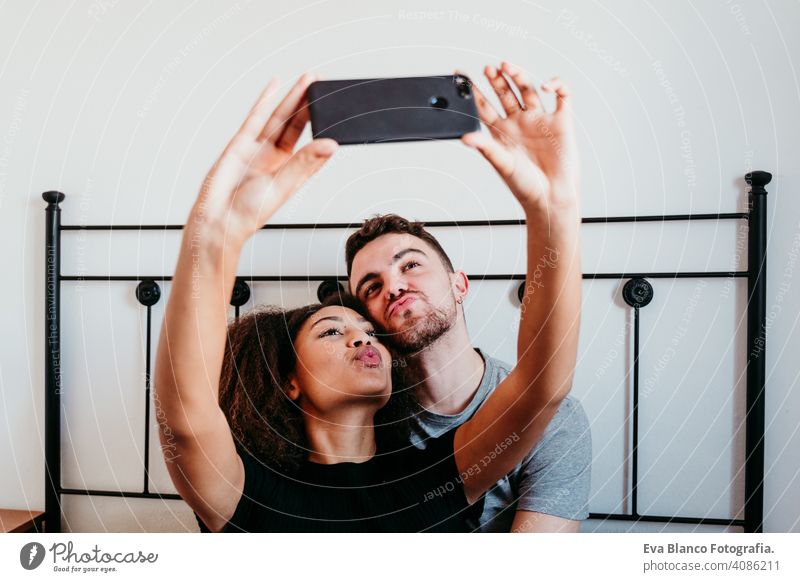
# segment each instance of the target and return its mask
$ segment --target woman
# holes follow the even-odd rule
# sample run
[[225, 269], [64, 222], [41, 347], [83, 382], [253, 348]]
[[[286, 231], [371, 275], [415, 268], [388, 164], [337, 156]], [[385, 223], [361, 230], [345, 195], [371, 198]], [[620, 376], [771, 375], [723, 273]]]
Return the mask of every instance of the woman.
[[[335, 141], [319, 139], [294, 152], [297, 140], [308, 120], [304, 94], [313, 77], [304, 74], [270, 116], [268, 102], [278, 83], [272, 81], [209, 174], [187, 222], [158, 349], [155, 377], [162, 443], [172, 481], [207, 531], [463, 531], [475, 528], [482, 494], [512, 468], [536, 444], [570, 388], [575, 359], [580, 301], [577, 200], [555, 181], [547, 184], [548, 169], [541, 169], [489, 125], [492, 136], [464, 138], [494, 164], [525, 209], [528, 225], [528, 275], [539, 295], [522, 312], [517, 366], [469, 421], [429, 443], [424, 452], [411, 447], [385, 455], [376, 449], [374, 416], [391, 395], [391, 359], [358, 305], [343, 297], [334, 303], [286, 312], [279, 310], [255, 312], [230, 327], [230, 346], [226, 348], [227, 307], [242, 246], [336, 150]], [[543, 273], [536, 254], [559, 249], [558, 264]], [[477, 105], [486, 124], [486, 103], [481, 96]]]
[[[379, 341], [363, 307], [351, 296], [336, 296], [328, 301], [284, 312], [276, 308], [254, 310], [231, 325], [220, 381], [220, 406], [225, 412], [245, 469], [244, 489], [239, 504], [223, 531], [468, 531], [477, 527], [483, 503], [468, 503], [453, 456], [453, 433], [430, 441], [424, 452], [410, 446], [390, 453], [377, 449], [372, 419], [391, 397], [391, 355]], [[197, 517], [202, 531], [209, 531], [201, 516]]]

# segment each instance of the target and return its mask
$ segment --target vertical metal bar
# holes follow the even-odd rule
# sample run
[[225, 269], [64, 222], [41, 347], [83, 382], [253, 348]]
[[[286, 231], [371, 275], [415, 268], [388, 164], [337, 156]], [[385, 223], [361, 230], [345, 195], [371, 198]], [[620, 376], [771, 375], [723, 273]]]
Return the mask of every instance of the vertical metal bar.
[[755, 171], [745, 175], [746, 182], [752, 187], [749, 196], [747, 340], [747, 388], [745, 480], [745, 531], [749, 533], [762, 533], [763, 527], [764, 434], [765, 426], [765, 397], [766, 297], [767, 280], [766, 275], [767, 234], [766, 191], [764, 187], [773, 178], [769, 172]]
[[637, 277], [630, 280], [625, 284], [622, 290], [622, 297], [627, 304], [634, 308], [633, 315], [634, 330], [633, 345], [633, 399], [632, 422], [632, 444], [631, 493], [631, 511], [630, 516], [635, 519], [639, 517], [638, 506], [638, 460], [639, 430], [639, 371], [640, 349], [640, 308], [647, 306], [653, 299], [653, 287], [646, 279]]
[[638, 417], [639, 395], [639, 350], [640, 344], [639, 321], [639, 307], [634, 307], [634, 353], [633, 376], [633, 424], [632, 471], [631, 515], [635, 517], [638, 517], [638, 501], [637, 497], [638, 481]]
[[159, 301], [161, 294], [160, 288], [154, 280], [147, 279], [141, 281], [136, 289], [136, 297], [139, 302], [146, 307], [146, 333], [145, 344], [146, 348], [145, 359], [145, 412], [144, 435], [144, 478], [143, 493], [146, 496], [149, 492], [149, 457], [150, 415], [151, 377], [151, 345], [152, 327], [151, 322], [152, 316], [151, 307]]
[[62, 192], [48, 191], [42, 194], [42, 198], [48, 203], [46, 210], [46, 246], [45, 269], [46, 276], [45, 299], [45, 528], [48, 533], [61, 533], [61, 506], [60, 502], [61, 480], [61, 396], [60, 303], [60, 210], [58, 204], [66, 197]]
[[144, 493], [149, 493], [149, 450], [150, 416], [151, 377], [151, 306], [148, 305], [146, 309], [147, 316], [146, 335], [146, 365], [145, 384], [146, 390], [145, 413], [145, 430], [144, 434], [145, 438], [144, 451]]

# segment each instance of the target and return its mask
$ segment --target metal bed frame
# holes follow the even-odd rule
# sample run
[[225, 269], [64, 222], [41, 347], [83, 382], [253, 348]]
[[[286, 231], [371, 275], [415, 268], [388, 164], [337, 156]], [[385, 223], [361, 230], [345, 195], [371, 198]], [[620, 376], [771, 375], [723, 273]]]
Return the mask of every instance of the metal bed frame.
[[[768, 172], [754, 171], [746, 174], [745, 179], [750, 188], [747, 213], [735, 213], [598, 217], [582, 218], [582, 223], [615, 223], [711, 220], [744, 220], [748, 222], [748, 265], [746, 271], [608, 273], [583, 273], [583, 279], [628, 279], [622, 290], [623, 299], [633, 309], [632, 426], [630, 513], [590, 513], [590, 519], [728, 526], [742, 527], [746, 533], [763, 532], [764, 439], [765, 421], [766, 274], [767, 233], [766, 186], [773, 177]], [[184, 225], [61, 225], [59, 204], [66, 196], [61, 192], [49, 191], [41, 194], [46, 203], [45, 310], [45, 526], [36, 530], [51, 533], [61, 533], [61, 495], [81, 495], [180, 500], [180, 495], [155, 493], [149, 490], [149, 441], [151, 370], [151, 308], [161, 297], [157, 281], [171, 280], [172, 276], [84, 276], [62, 275], [60, 269], [61, 231], [86, 230], [181, 230]], [[639, 311], [650, 302], [654, 291], [646, 278], [731, 278], [748, 278], [745, 446], [745, 486], [744, 519], [725, 519], [684, 516], [645, 515], [638, 514], [637, 499], [638, 474], [639, 338]], [[72, 489], [61, 486], [61, 393], [60, 286], [64, 281], [139, 281], [136, 291], [137, 298], [147, 311], [145, 394], [145, 451], [142, 491], [123, 491]], [[237, 278], [231, 301], [238, 318], [240, 306], [249, 300], [250, 290], [247, 281], [322, 281], [317, 294], [322, 296], [339, 286], [346, 276], [307, 275], [303, 276], [250, 276]], [[523, 225], [523, 220], [426, 222], [426, 227], [457, 227]], [[355, 229], [359, 224], [325, 223], [321, 224], [267, 224], [262, 229]], [[520, 290], [524, 285], [525, 274], [495, 274], [491, 275], [469, 275], [472, 280], [522, 280]]]

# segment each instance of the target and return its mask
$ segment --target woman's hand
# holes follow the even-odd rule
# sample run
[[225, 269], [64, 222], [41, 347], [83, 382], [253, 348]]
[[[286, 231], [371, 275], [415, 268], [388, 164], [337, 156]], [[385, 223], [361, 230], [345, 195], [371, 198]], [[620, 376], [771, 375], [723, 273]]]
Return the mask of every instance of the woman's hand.
[[332, 139], [317, 139], [298, 150], [293, 151], [298, 139], [309, 120], [306, 93], [308, 86], [317, 78], [307, 72], [301, 77], [270, 115], [270, 104], [279, 84], [276, 78], [270, 81], [239, 130], [229, 143], [204, 180], [201, 192], [192, 212], [196, 216], [202, 215], [204, 221], [211, 220], [215, 227], [224, 229], [224, 239], [242, 243], [260, 229], [269, 219], [334, 153], [339, 145]]
[[[475, 132], [464, 135], [461, 140], [471, 147], [478, 149], [494, 167], [525, 209], [549, 207], [563, 203], [578, 204], [579, 162], [573, 124], [570, 93], [564, 83], [557, 77], [541, 85], [542, 91], [555, 93], [557, 98], [556, 110], [551, 113], [545, 111], [537, 91], [527, 76], [519, 67], [503, 61], [500, 70], [490, 66], [485, 67], [484, 72], [502, 104], [506, 117], [501, 116], [477, 88], [473, 86], [479, 117], [490, 133]], [[513, 81], [520, 93], [522, 103], [515, 95], [511, 87]]]

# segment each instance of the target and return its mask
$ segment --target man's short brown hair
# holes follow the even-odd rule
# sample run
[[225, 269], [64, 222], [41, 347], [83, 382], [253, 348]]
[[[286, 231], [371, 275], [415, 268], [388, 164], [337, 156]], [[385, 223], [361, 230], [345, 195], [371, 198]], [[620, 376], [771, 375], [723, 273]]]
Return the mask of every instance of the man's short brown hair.
[[370, 242], [386, 234], [392, 234], [396, 233], [413, 235], [429, 244], [437, 253], [446, 269], [452, 273], [454, 269], [451, 261], [435, 237], [425, 230], [423, 222], [410, 221], [395, 214], [387, 214], [385, 215], [377, 215], [364, 221], [360, 229], [351, 235], [346, 242], [345, 252], [348, 278], [351, 274], [352, 264], [357, 253]]

